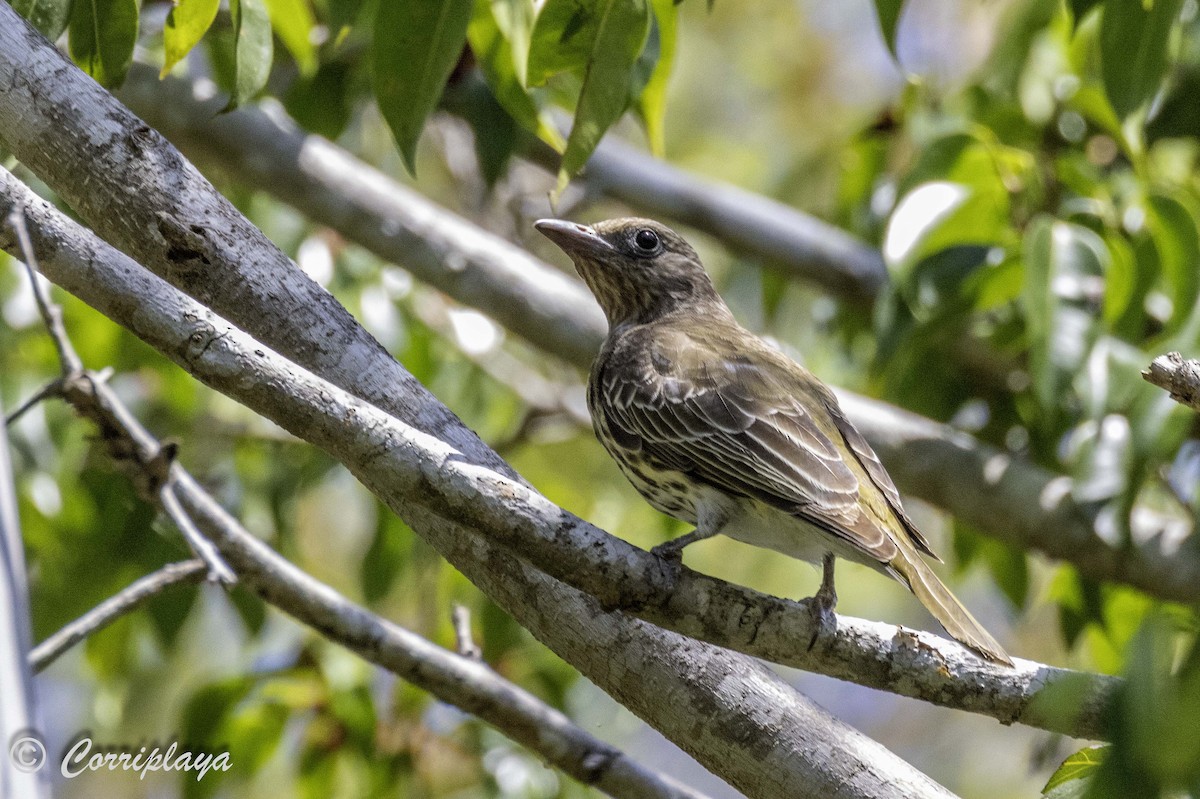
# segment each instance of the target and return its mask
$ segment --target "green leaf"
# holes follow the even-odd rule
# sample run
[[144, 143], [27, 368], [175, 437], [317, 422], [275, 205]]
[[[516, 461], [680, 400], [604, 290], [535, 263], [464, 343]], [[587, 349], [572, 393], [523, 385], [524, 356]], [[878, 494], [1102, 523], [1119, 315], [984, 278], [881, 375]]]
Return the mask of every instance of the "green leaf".
[[115, 87], [122, 82], [130, 66], [138, 31], [138, 0], [76, 0], [71, 9], [69, 45], [72, 59], [102, 86]]
[[218, 0], [179, 0], [178, 4], [173, 7], [168, 15], [163, 32], [164, 44], [164, 63], [159, 77], [165, 77], [174, 66], [190, 52], [209, 29], [216, 16], [220, 4]]
[[546, 0], [538, 12], [531, 32], [524, 86], [542, 86], [550, 77], [561, 72], [582, 73], [590, 61], [599, 24], [604, 11], [611, 5], [610, 0]]
[[1082, 749], [1066, 758], [1050, 778], [1042, 790], [1046, 793], [1069, 782], [1082, 780], [1090, 776], [1103, 760], [1109, 748], [1105, 746], [1096, 746]]
[[904, 0], [875, 0], [875, 5], [877, 17], [883, 38], [889, 52], [895, 57], [896, 53], [896, 34]]
[[477, 0], [477, 15], [480, 5], [487, 5], [491, 15], [509, 46], [508, 54], [513, 70], [520, 85], [526, 87], [531, 34], [535, 15], [534, 0]]
[[54, 41], [59, 37], [66, 28], [70, 14], [71, 0], [12, 0], [11, 4], [14, 10], [26, 19], [49, 40]]
[[515, 70], [519, 60], [516, 54], [516, 45], [506, 38], [495, 12], [496, 4], [485, 0], [477, 0], [475, 10], [468, 28], [467, 36], [471, 49], [496, 100], [514, 120], [560, 152], [565, 148], [565, 141], [548, 114], [540, 109], [534, 95], [537, 90], [527, 91]]
[[308, 76], [315, 72], [318, 62], [315, 48], [310, 37], [316, 22], [307, 0], [265, 0], [270, 20], [275, 32], [296, 61], [302, 75]]
[[381, 2], [376, 15], [372, 53], [374, 86], [378, 105], [394, 136], [409, 171], [415, 171], [416, 147], [426, 119], [433, 110], [462, 51], [472, 11], [472, 0], [443, 0], [443, 2]]
[[644, 0], [604, 0], [600, 3], [598, 21], [572, 127], [560, 168], [558, 186], [560, 191], [574, 174], [582, 168], [609, 127], [620, 118], [628, 103], [630, 82], [635, 64], [649, 34], [650, 12]]
[[[665, 151], [665, 132], [666, 92], [673, 65], [677, 34], [677, 10], [674, 0], [651, 0], [654, 16], [654, 23], [651, 38], [657, 40], [657, 57], [649, 76], [637, 99], [637, 109], [643, 123], [652, 154], [661, 158]], [[649, 53], [652, 48], [648, 42], [644, 52]]]
[[269, 75], [273, 56], [273, 43], [269, 15], [262, 0], [231, 0], [231, 11], [235, 36], [233, 92], [226, 110], [241, 106], [256, 96], [265, 85]]
[[1117, 115], [1124, 118], [1146, 105], [1159, 89], [1168, 66], [1168, 42], [1172, 27], [1178, 18], [1183, 0], [1155, 0], [1151, 5], [1139, 0], [1106, 0], [1100, 32], [1101, 73], [1106, 94]]

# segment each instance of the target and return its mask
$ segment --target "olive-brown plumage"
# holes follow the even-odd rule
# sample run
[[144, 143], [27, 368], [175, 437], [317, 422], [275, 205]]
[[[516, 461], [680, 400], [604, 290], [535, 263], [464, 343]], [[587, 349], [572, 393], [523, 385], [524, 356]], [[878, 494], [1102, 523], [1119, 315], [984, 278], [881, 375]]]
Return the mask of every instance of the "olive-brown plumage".
[[834, 556], [868, 565], [906, 584], [952, 636], [990, 660], [1011, 663], [1004, 651], [940, 581], [921, 556], [935, 554], [904, 511], [897, 490], [872, 449], [844, 415], [831, 391], [808, 371], [739, 325], [717, 292], [694, 251], [676, 232], [645, 219], [616, 219], [591, 227], [558, 220], [540, 220], [536, 227], [569, 255], [606, 314], [610, 332], [593, 366], [588, 385], [588, 404], [598, 438], [642, 495], [658, 510], [696, 525], [696, 531], [655, 549], [661, 554], [674, 555], [691, 542], [719, 533], [826, 566], [818, 601], [828, 608], [836, 599], [832, 581]]

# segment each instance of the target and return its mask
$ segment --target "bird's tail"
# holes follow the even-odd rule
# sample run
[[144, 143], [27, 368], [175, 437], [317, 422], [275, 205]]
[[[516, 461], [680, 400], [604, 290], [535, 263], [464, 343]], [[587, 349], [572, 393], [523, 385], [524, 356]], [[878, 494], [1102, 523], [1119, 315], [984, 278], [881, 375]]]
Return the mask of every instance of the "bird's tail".
[[951, 636], [986, 659], [1012, 666], [1012, 661], [995, 639], [989, 634], [951, 592], [917, 553], [913, 552], [907, 557], [901, 555], [890, 564], [902, 577], [914, 594]]

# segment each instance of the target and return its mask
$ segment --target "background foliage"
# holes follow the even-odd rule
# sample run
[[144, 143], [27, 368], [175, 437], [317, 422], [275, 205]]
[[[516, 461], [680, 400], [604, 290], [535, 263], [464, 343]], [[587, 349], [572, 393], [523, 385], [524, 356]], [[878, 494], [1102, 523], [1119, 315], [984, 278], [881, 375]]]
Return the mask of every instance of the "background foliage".
[[[348, 0], [183, 0], [171, 6], [125, 0], [17, 0], [13, 5], [103, 85], [119, 86], [135, 56], [170, 71], [212, 74], [235, 106], [274, 97], [307, 129], [335, 140], [450, 206], [562, 262], [527, 231], [549, 192], [580, 218], [605, 218], [628, 209], [564, 188], [611, 127], [679, 166], [765, 194], [824, 217], [881, 248], [892, 280], [872, 309], [839, 303], [701, 235], [691, 234], [737, 314], [826, 378], [965, 429], [984, 440], [1070, 476], [1076, 499], [1100, 509], [1109, 541], [1127, 542], [1135, 506], [1196, 519], [1200, 456], [1194, 417], [1138, 377], [1154, 354], [1200, 351], [1200, 20], [1194, 0], [934, 1], [701, 3], [631, 0], [454, 0], [438, 3]], [[165, 596], [87, 642], [43, 677], [63, 737], [89, 726], [104, 740], [183, 738], [227, 744], [236, 754], [230, 775], [175, 785], [182, 794], [256, 795], [266, 789], [308, 796], [572, 795], [586, 793], [484, 728], [375, 672], [243, 595], [186, 587]], [[953, 556], [960, 594], [1024, 657], [1127, 675], [1130, 687], [1111, 713], [1113, 746], [1086, 749], [801, 674], [795, 682], [955, 790], [974, 796], [1161, 796], [1200, 795], [1200, 651], [1196, 608], [1173, 606], [1006, 547], [925, 507], [916, 512]], [[450, 604], [469, 605], [488, 663], [622, 745], [636, 745], [692, 780], [706, 778], [525, 634], [326, 458], [194, 383], [122, 331], [68, 298], [68, 326], [88, 365], [116, 369], [115, 383], [151, 429], [184, 442], [184, 459], [251, 528], [318, 578], [448, 646]], [[220, 187], [305, 269], [337, 295], [413, 372], [554, 501], [645, 546], [683, 531], [638, 500], [584, 429], [568, 418], [530, 411], [511, 387], [530, 374], [573, 385], [580, 376], [509, 339], [481, 314], [460, 308], [273, 201], [222, 177]], [[43, 404], [13, 429], [39, 639], [140, 575], [182, 554], [174, 536], [147, 533], [157, 522], [64, 407]], [[9, 408], [55, 373], [53, 354], [16, 270], [3, 273], [0, 389]], [[688, 553], [699, 569], [779, 594], [803, 597], [816, 583], [809, 568], [723, 540]], [[846, 613], [929, 626], [900, 588], [847, 568], [841, 586]], [[562, 152], [560, 173], [551, 181], [516, 157], [543, 145]], [[507, 380], [495, 380], [479, 363], [504, 352]], [[112, 779], [120, 795], [148, 795], [149, 785]]]

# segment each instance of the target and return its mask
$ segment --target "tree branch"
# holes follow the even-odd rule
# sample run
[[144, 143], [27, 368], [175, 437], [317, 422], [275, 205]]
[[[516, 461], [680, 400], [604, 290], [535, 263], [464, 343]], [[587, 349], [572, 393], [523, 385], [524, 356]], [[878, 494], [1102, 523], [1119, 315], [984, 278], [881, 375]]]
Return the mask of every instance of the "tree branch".
[[1148, 369], [1142, 372], [1143, 379], [1168, 391], [1171, 398], [1200, 413], [1200, 360], [1186, 359], [1178, 352], [1171, 352], [1154, 358]]
[[[1189, 535], [1189, 522], [1139, 510], [1134, 517], [1135, 546], [1115, 548], [1097, 534], [1095, 511], [1074, 502], [1069, 479], [1002, 452], [949, 427], [841, 390], [838, 395], [851, 418], [868, 438], [903, 491], [935, 505], [1008, 544], [1066, 560], [1091, 578], [1124, 582], [1158, 597], [1185, 602], [1200, 600], [1200, 538]], [[216, 116], [222, 104], [209, 83], [170, 78], [160, 84], [142, 70], [133, 71], [123, 96], [193, 155], [287, 201], [320, 223], [330, 225], [384, 258], [406, 265], [409, 257], [405, 248], [381, 243], [374, 231], [399, 226], [405, 229], [461, 230], [472, 226], [426, 200], [411, 206], [410, 192], [331, 143], [298, 130], [281, 112], [249, 108]], [[476, 227], [466, 239], [472, 245], [459, 250], [455, 238], [440, 235], [420, 252], [436, 251], [441, 260], [422, 261], [417, 276], [447, 290], [455, 298], [492, 315], [508, 306], [514, 293], [543, 308], [571, 296], [554, 318], [574, 320], [565, 332], [519, 321], [509, 328], [543, 350], [587, 369], [603, 338], [605, 325], [596, 313], [578, 314], [578, 308], [591, 299], [578, 281], [562, 285], [557, 271], [521, 252], [495, 274], [503, 280], [481, 280], [468, 287], [454, 281], [459, 264], [474, 264], [468, 271], [485, 269], [475, 258], [478, 242], [488, 241], [486, 269], [509, 258], [514, 247]], [[666, 181], [671, 185], [693, 185], [690, 178], [678, 177]], [[619, 169], [633, 181], [634, 170], [625, 162]]]
[[0, 796], [17, 796], [39, 799], [49, 796], [48, 783], [38, 773], [46, 758], [45, 746], [35, 731], [41, 727], [37, 713], [32, 671], [28, 662], [31, 640], [28, 584], [6, 428], [0, 426], [0, 739], [4, 745], [0, 757], [8, 758], [0, 772]]
[[[103, 312], [122, 318], [122, 298], [135, 290], [156, 313], [123, 318], [137, 334], [203, 380], [334, 454], [380, 497], [409, 521], [418, 508], [416, 528], [431, 517], [477, 531], [474, 540], [448, 539], [438, 547], [455, 563], [476, 552], [481, 540], [510, 547], [538, 567], [598, 599], [601, 608], [621, 608], [675, 631], [768, 659], [938, 703], [1085, 737], [1102, 736], [1100, 709], [1119, 681], [1021, 661], [1014, 670], [987, 663], [948, 641], [882, 624], [839, 617], [836, 637], [821, 636], [811, 652], [804, 645], [817, 631], [805, 607], [681, 569], [677, 577], [658, 559], [566, 513], [523, 484], [465, 459], [461, 452], [362, 403], [277, 356], [114, 253], [101, 281], [86, 275], [67, 259], [75, 247], [65, 242], [85, 233], [47, 208], [32, 219], [52, 225], [56, 261], [44, 259], [47, 274]], [[1084, 700], [1077, 718], [1054, 715], [1048, 696], [1070, 684]]]
[[209, 570], [205, 562], [199, 559], [169, 564], [148, 575], [143, 576], [115, 595], [105, 600], [82, 616], [66, 625], [34, 648], [29, 657], [31, 667], [35, 673], [41, 672], [62, 654], [77, 643], [107, 626], [120, 617], [136, 610], [152, 598], [174, 585], [204, 581]]
[[[97, 377], [84, 372], [83, 363], [67, 335], [62, 322], [61, 308], [51, 301], [45, 288], [39, 280], [38, 261], [28, 234], [22, 205], [18, 203], [11, 207], [7, 217], [8, 228], [13, 231], [19, 250], [19, 257], [24, 264], [36, 304], [58, 353], [62, 377], [55, 385], [55, 390], [74, 404], [79, 403], [88, 406], [103, 431], [109, 422], [102, 407], [92, 407], [92, 398], [98, 396], [95, 388], [99, 381]], [[192, 552], [208, 565], [210, 579], [214, 582], [232, 586], [236, 578], [211, 545], [195, 528], [180, 507], [171, 490], [168, 469], [177, 449], [172, 446], [154, 449], [134, 448], [127, 455], [138, 461], [144, 473], [152, 476], [149, 484], [143, 486], [145, 493], [152, 495], [177, 528]]]
[[[269, 346], [276, 346], [371, 402], [454, 446], [464, 461], [511, 474], [511, 470], [386, 354], [327, 293], [307, 280], [169, 146], [69, 63], [6, 5], [0, 4], [0, 119], [0, 139], [109, 239], [238, 320]], [[747, 793], [821, 797], [946, 795], [944, 790], [873, 742], [836, 721], [752, 661], [597, 608], [593, 600], [523, 564], [475, 532], [417, 508], [408, 514], [409, 523], [527, 628], [628, 707]], [[201, 364], [223, 337], [209, 324], [225, 324], [174, 294], [166, 305], [161, 283], [132, 263], [130, 271], [89, 277], [129, 280], [106, 302], [76, 281], [70, 289], [89, 295], [104, 311], [132, 325], [142, 337], [165, 345], [176, 362]], [[255, 344], [238, 367], [244, 382], [265, 347]], [[342, 435], [356, 436], [357, 421], [348, 416], [338, 421]], [[189, 330], [182, 340], [172, 330], [182, 322]], [[637, 682], [622, 678], [637, 672]]]
[[[163, 481], [153, 463], [142, 463], [143, 482], [161, 482], [170, 492], [178, 513], [192, 523], [183, 501], [203, 520], [209, 535], [223, 542], [253, 575], [252, 588], [266, 600], [363, 657], [489, 723], [577, 779], [617, 797], [655, 797], [661, 799], [705, 799], [702, 795], [634, 762], [619, 750], [590, 736], [557, 711], [487, 669], [482, 673], [462, 670], [452, 654], [402, 628], [391, 625], [303, 573], [255, 539], [228, 514], [179, 466], [171, 465], [171, 480]], [[51, 636], [34, 650], [29, 659], [35, 672], [43, 670], [65, 650], [174, 584], [203, 580], [209, 568], [199, 559], [167, 566], [139, 580]], [[99, 403], [114, 409], [109, 426], [110, 451], [135, 449], [149, 442], [160, 451], [170, 448], [155, 440], [104, 383], [94, 386], [103, 396]], [[72, 405], [82, 418], [92, 418], [86, 406]]]

